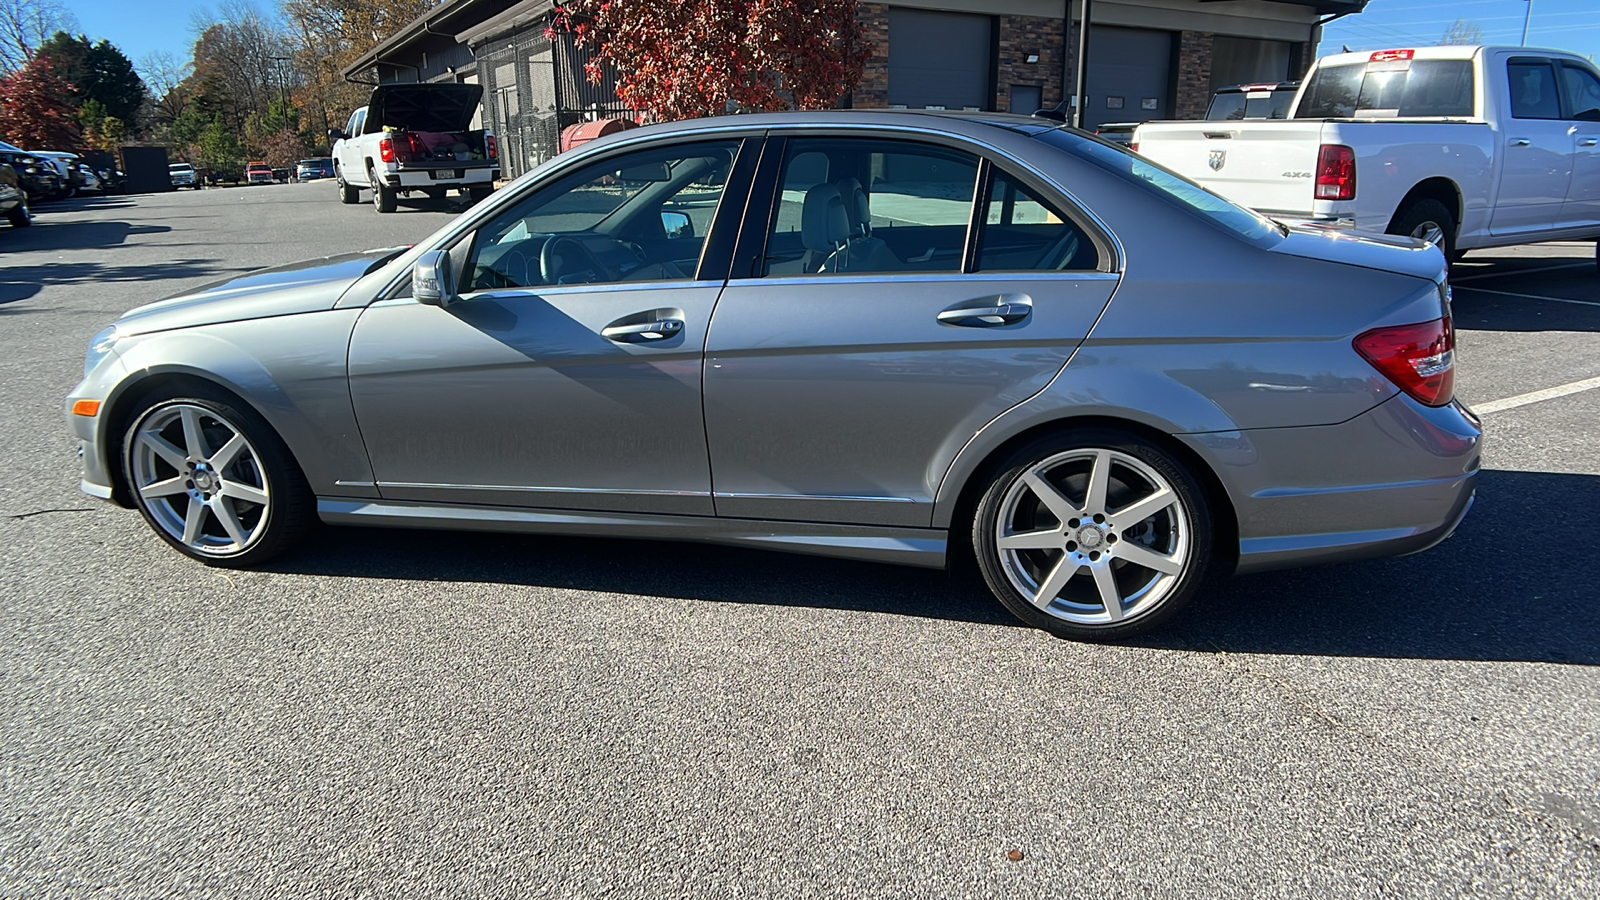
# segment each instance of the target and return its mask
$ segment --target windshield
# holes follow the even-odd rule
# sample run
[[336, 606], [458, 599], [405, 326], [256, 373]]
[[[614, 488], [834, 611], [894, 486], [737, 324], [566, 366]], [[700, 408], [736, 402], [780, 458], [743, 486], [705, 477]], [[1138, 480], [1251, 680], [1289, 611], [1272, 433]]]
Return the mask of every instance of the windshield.
[[1038, 138], [1126, 181], [1157, 195], [1176, 206], [1244, 239], [1263, 247], [1272, 246], [1286, 231], [1273, 220], [1238, 205], [1173, 172], [1162, 167], [1137, 154], [1108, 142], [1062, 128], [1039, 133]]
[[1322, 67], [1315, 71], [1294, 118], [1405, 117], [1471, 117], [1475, 104], [1472, 64], [1470, 60], [1391, 60]]

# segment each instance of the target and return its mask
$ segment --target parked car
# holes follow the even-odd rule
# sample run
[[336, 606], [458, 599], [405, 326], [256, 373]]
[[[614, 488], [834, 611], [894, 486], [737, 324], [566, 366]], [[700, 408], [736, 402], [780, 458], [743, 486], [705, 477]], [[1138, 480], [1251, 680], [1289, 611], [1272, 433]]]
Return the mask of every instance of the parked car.
[[83, 187], [83, 178], [78, 169], [81, 159], [77, 154], [64, 151], [35, 150], [29, 152], [42, 163], [53, 168], [59, 177], [59, 185], [52, 199], [65, 199], [76, 195]]
[[1140, 126], [1135, 138], [1139, 152], [1231, 199], [1277, 218], [1364, 232], [1414, 235], [1440, 244], [1452, 258], [1469, 249], [1558, 240], [1591, 240], [1600, 236], [1600, 70], [1575, 53], [1519, 47], [1440, 46], [1338, 54], [1320, 59], [1305, 79], [1288, 120], [1227, 123], [1157, 123]]
[[361, 188], [371, 189], [376, 210], [385, 213], [395, 210], [397, 197], [416, 191], [436, 200], [454, 189], [478, 202], [490, 195], [500, 172], [494, 136], [470, 127], [480, 106], [482, 87], [476, 84], [428, 83], [420, 84], [386, 84], [374, 87], [367, 106], [353, 112], [344, 130], [328, 131], [342, 203], [357, 204]]
[[30, 203], [36, 203], [53, 198], [61, 191], [61, 181], [54, 167], [41, 161], [28, 152], [8, 143], [0, 142], [0, 162], [18, 174], [20, 184]]
[[89, 193], [106, 193], [107, 189], [97, 172], [86, 163], [79, 163], [76, 167], [78, 177], [81, 182], [81, 191]]
[[1468, 510], [1479, 466], [1479, 422], [1453, 398], [1453, 335], [1443, 253], [1421, 241], [1281, 227], [1108, 142], [1026, 116], [852, 111], [752, 115], [649, 126], [584, 144], [411, 247], [333, 257], [251, 274], [131, 311], [91, 340], [83, 379], [67, 399], [88, 493], [138, 508], [164, 542], [210, 565], [251, 566], [294, 545], [316, 518], [335, 523], [688, 539], [936, 567], [969, 543], [990, 589], [1020, 619], [1065, 636], [1110, 640], [1155, 627], [1198, 591], [1206, 575], [1411, 553], [1444, 540]]
[[1093, 131], [1096, 135], [1107, 141], [1124, 146], [1130, 146], [1133, 135], [1140, 123], [1132, 122], [1130, 123], [1107, 123], [1099, 126]]
[[334, 174], [333, 160], [329, 158], [312, 158], [299, 160], [296, 165], [295, 179], [302, 182], [326, 178], [332, 178]]
[[32, 223], [27, 194], [22, 187], [19, 175], [8, 165], [0, 165], [0, 212], [13, 227], [27, 227]]
[[264, 162], [253, 161], [246, 164], [246, 180], [248, 184], [272, 184], [276, 180], [270, 166]]
[[201, 187], [198, 174], [193, 166], [188, 162], [169, 163], [169, 178], [174, 188], [179, 189], [186, 187], [197, 190]]
[[1244, 84], [1228, 86], [1217, 90], [1209, 103], [1205, 119], [1214, 121], [1227, 120], [1270, 120], [1287, 118], [1300, 84], [1297, 80], [1284, 82]]

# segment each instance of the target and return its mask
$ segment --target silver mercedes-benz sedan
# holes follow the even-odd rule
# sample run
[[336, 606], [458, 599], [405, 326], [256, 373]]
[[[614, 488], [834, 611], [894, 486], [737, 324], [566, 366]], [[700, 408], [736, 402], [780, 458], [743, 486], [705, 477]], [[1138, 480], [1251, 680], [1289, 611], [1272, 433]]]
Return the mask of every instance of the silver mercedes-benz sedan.
[[1022, 620], [1064, 636], [1110, 640], [1150, 629], [1178, 611], [1210, 575], [1411, 553], [1444, 540], [1468, 510], [1479, 465], [1480, 423], [1453, 396], [1453, 336], [1444, 256], [1424, 242], [1285, 228], [1093, 136], [1021, 116], [842, 111], [703, 119], [627, 131], [551, 160], [413, 247], [331, 258], [244, 276], [131, 311], [93, 339], [67, 414], [81, 445], [84, 491], [137, 509], [167, 544], [206, 564], [248, 566], [287, 549], [316, 522], [709, 541], [936, 568], [970, 552], [995, 596]]

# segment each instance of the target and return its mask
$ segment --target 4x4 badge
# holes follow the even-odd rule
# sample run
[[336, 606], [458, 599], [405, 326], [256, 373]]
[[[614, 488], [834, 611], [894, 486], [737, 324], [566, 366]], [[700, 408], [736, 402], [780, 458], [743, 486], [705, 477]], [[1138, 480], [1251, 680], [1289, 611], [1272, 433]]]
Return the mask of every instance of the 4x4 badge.
[[1227, 150], [1212, 150], [1209, 154], [1209, 167], [1214, 171], [1218, 171], [1225, 167]]

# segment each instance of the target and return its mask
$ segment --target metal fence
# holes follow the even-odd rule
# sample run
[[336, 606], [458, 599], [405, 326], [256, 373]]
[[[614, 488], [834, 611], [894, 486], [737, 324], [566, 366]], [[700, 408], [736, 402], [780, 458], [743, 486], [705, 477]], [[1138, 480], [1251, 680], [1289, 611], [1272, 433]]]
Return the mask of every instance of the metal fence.
[[504, 177], [511, 178], [526, 172], [558, 153], [560, 131], [568, 125], [601, 118], [632, 117], [634, 112], [616, 98], [614, 74], [597, 84], [589, 82], [585, 68], [590, 54], [572, 45], [570, 37], [558, 34], [553, 41], [545, 36], [543, 23], [522, 28], [509, 36], [489, 40], [475, 48], [490, 126], [497, 138]]

